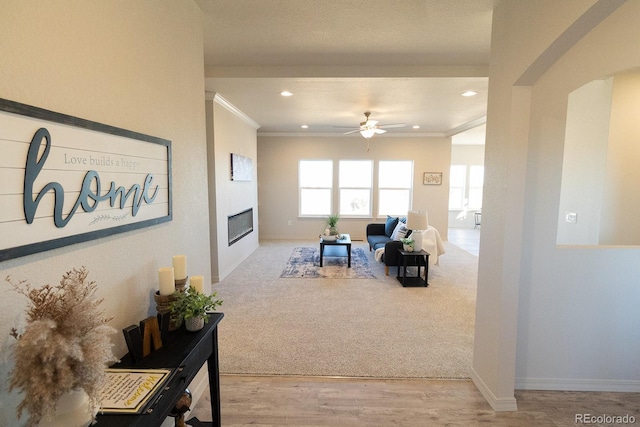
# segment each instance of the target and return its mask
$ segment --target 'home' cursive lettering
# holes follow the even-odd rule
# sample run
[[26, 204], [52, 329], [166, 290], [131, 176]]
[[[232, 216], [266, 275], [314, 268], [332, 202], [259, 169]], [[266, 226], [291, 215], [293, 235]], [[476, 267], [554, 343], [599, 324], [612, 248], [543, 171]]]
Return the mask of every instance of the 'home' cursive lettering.
[[[80, 206], [86, 212], [93, 212], [101, 201], [109, 200], [111, 208], [116, 205], [116, 199], [120, 198], [119, 208], [123, 209], [128, 199], [133, 196], [131, 212], [134, 217], [143, 203], [150, 204], [155, 200], [158, 193], [158, 185], [153, 185], [153, 174], [147, 174], [142, 187], [138, 184], [133, 184], [128, 190], [121, 186], [116, 188], [116, 183], [112, 181], [108, 191], [101, 196], [101, 183], [99, 175], [95, 170], [89, 170], [85, 175], [81, 187], [80, 193], [73, 207], [67, 216], [63, 218], [64, 189], [59, 182], [49, 182], [36, 194], [33, 187], [36, 179], [43, 168], [49, 154], [51, 146], [51, 136], [46, 128], [40, 128], [34, 135], [29, 147], [26, 162], [23, 198], [23, 203], [25, 218], [29, 225], [33, 222], [39, 203], [47, 192], [53, 191], [55, 199], [53, 217], [56, 227], [63, 228], [71, 219]], [[39, 158], [38, 151], [44, 142], [44, 150]], [[90, 190], [93, 182], [96, 186], [96, 192]]]

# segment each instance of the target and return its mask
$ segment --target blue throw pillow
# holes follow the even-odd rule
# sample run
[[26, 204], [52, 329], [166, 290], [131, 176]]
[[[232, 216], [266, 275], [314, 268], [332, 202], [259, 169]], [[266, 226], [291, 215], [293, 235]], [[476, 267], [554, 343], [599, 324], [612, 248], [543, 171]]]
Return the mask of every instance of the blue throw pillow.
[[397, 217], [393, 217], [387, 216], [387, 218], [385, 226], [385, 234], [389, 237], [391, 236], [396, 227], [398, 222], [398, 218]]

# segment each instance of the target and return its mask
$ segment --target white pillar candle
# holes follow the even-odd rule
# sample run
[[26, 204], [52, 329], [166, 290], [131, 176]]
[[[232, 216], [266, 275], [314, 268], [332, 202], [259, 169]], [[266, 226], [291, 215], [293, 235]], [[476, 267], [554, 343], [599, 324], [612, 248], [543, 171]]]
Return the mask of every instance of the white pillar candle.
[[174, 293], [175, 289], [174, 268], [172, 267], [164, 267], [159, 269], [159, 291], [160, 295], [170, 295]]
[[204, 277], [202, 276], [192, 276], [190, 279], [190, 287], [194, 290], [199, 293], [204, 293]]
[[173, 265], [175, 278], [179, 280], [187, 278], [186, 255], [177, 255], [173, 257]]

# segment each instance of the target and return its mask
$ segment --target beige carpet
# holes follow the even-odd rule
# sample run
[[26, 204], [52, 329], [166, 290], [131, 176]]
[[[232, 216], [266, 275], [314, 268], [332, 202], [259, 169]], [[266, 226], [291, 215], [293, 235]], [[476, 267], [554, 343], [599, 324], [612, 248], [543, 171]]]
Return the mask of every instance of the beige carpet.
[[375, 261], [366, 243], [354, 242], [354, 247], [364, 248], [376, 278], [356, 279], [280, 278], [281, 274], [295, 247], [313, 246], [314, 242], [269, 242], [262, 242], [260, 247], [229, 276], [213, 287], [224, 302], [220, 310], [226, 314], [219, 326], [219, 352], [221, 373], [374, 377], [385, 378], [468, 378], [472, 355], [477, 269], [477, 257], [445, 241], [447, 253], [440, 258], [440, 266], [430, 268], [428, 288], [403, 288], [395, 278], [395, 268], [391, 269], [391, 276], [385, 276], [383, 265]]

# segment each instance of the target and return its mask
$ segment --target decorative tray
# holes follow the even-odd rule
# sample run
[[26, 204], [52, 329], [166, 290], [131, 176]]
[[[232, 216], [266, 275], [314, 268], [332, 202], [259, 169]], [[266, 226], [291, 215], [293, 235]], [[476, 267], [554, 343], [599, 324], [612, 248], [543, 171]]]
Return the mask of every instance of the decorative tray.
[[328, 235], [330, 236], [325, 235], [321, 235], [321, 239], [324, 241], [334, 241], [338, 240], [339, 237], [336, 235]]

